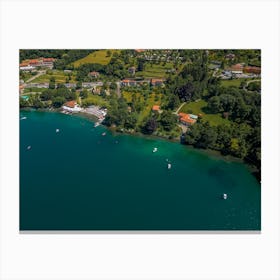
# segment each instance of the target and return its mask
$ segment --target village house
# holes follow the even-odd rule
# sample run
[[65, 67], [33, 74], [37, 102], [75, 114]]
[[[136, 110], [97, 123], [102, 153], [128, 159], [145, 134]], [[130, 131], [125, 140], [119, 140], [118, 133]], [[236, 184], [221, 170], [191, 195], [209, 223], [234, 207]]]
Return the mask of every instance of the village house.
[[160, 112], [160, 106], [158, 105], [153, 105], [152, 110], [154, 112]]
[[261, 72], [261, 67], [251, 66], [247, 66], [245, 67], [244, 67], [243, 71], [245, 72], [243, 73], [247, 73], [260, 74]]
[[239, 64], [232, 65], [229, 70], [230, 70], [232, 74], [241, 74], [243, 73], [243, 69], [244, 67], [241, 63], [237, 63]]
[[134, 80], [124, 79], [126, 80], [122, 80], [121, 83], [122, 86], [136, 86], [137, 84], [138, 83]]
[[67, 102], [62, 106], [63, 110], [71, 112], [78, 112], [82, 110], [80, 106], [78, 105], [76, 101], [72, 100], [73, 101], [69, 101]]
[[52, 69], [53, 68], [53, 64], [55, 60], [54, 58], [44, 58], [42, 59], [42, 63], [41, 65], [48, 68]]
[[152, 86], [162, 86], [163, 84], [163, 79], [151, 79], [150, 83], [151, 83]]
[[100, 73], [95, 71], [93, 71], [89, 73], [89, 76], [94, 78], [98, 78], [100, 75]]
[[31, 71], [37, 69], [33, 66], [28, 65], [26, 66], [20, 66], [19, 70], [20, 69], [22, 71]]
[[76, 84], [74, 83], [66, 83], [64, 84], [66, 88], [76, 88]]
[[93, 88], [95, 85], [95, 83], [91, 82], [83, 82], [82, 84], [82, 88]]
[[191, 114], [187, 114], [182, 112], [177, 115], [179, 115], [179, 119], [180, 123], [181, 123], [187, 126], [193, 125], [197, 120], [198, 116]]
[[134, 67], [129, 67], [128, 70], [129, 74], [134, 75], [135, 75], [136, 68], [133, 66]]

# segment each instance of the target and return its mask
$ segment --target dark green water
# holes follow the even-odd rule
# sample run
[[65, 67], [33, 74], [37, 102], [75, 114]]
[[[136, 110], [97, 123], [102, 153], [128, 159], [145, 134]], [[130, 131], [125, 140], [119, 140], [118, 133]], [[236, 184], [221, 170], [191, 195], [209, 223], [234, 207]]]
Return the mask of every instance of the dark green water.
[[[20, 111], [21, 118], [26, 115], [27, 119], [20, 121], [20, 230], [236, 230], [260, 230], [261, 226], [261, 187], [244, 164], [229, 162], [207, 155], [177, 143], [124, 135], [114, 136], [102, 126], [94, 128], [92, 122], [83, 118], [56, 113]], [[228, 200], [220, 199], [223, 192], [228, 194]], [[167, 158], [172, 164], [172, 169], [167, 169]], [[152, 153], [154, 147], [158, 147], [158, 152]], [[55, 132], [56, 128], [60, 129], [59, 133]], [[106, 130], [106, 136], [101, 135]], [[26, 149], [31, 144], [31, 150]]]

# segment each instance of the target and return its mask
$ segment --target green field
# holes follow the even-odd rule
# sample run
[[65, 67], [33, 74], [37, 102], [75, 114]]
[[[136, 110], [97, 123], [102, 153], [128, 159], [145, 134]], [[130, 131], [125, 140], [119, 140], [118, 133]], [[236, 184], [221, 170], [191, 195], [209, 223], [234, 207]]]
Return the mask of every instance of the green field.
[[[49, 82], [51, 77], [54, 77], [56, 83], [66, 83], [66, 79], [68, 76], [68, 74], [63, 72], [63, 70], [54, 70], [53, 69], [52, 74], [44, 74], [31, 81], [31, 83], [44, 83]], [[69, 83], [76, 83], [75, 77], [75, 73], [72, 73], [71, 76], [72, 77]]]
[[81, 65], [85, 64], [90, 63], [94, 64], [95, 63], [103, 65], [107, 65], [109, 63], [114, 52], [119, 52], [119, 50], [110, 50], [111, 52], [111, 56], [107, 56], [107, 51], [109, 50], [97, 50], [99, 51], [95, 51], [87, 56], [83, 58], [78, 60], [73, 63], [75, 68], [79, 67]]
[[87, 98], [83, 99], [82, 100], [82, 105], [90, 105], [103, 106], [108, 107], [108, 101], [105, 100], [105, 99], [98, 95], [95, 95], [91, 93], [89, 93]]
[[203, 100], [199, 100], [198, 102], [191, 102], [186, 104], [181, 108], [180, 112], [188, 113], [192, 113], [196, 115], [201, 114], [204, 121], [209, 121], [210, 124], [214, 126], [216, 126], [222, 124], [230, 124], [230, 121], [226, 119], [222, 118], [220, 114], [206, 114], [203, 110], [203, 108], [207, 106], [207, 102]]
[[136, 77], [153, 78], [161, 78], [169, 76], [168, 75], [168, 73], [166, 73], [166, 69], [167, 70], [173, 69], [174, 65], [170, 63], [166, 63], [165, 67], [161, 64], [153, 64], [152, 67], [150, 63], [146, 63], [145, 66], [145, 70], [143, 71], [136, 72]]
[[232, 86], [239, 87], [242, 81], [246, 81], [246, 79], [233, 79], [231, 80], [221, 80], [221, 86], [227, 87]]

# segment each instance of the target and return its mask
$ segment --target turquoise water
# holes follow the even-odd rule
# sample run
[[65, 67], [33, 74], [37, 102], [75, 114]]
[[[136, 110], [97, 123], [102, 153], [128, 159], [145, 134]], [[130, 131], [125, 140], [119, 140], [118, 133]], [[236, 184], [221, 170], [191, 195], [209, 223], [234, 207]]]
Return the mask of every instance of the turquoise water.
[[[103, 126], [94, 128], [92, 122], [84, 118], [56, 113], [20, 111], [20, 117], [28, 117], [20, 121], [20, 230], [27, 230], [261, 230], [261, 187], [244, 164], [227, 161], [207, 155], [178, 143], [125, 135], [113, 135]], [[228, 200], [220, 199], [223, 192], [228, 194]], [[167, 170], [167, 161], [172, 163], [172, 168]], [[152, 153], [154, 147], [158, 147], [158, 152]], [[58, 127], [60, 133], [55, 133]]]

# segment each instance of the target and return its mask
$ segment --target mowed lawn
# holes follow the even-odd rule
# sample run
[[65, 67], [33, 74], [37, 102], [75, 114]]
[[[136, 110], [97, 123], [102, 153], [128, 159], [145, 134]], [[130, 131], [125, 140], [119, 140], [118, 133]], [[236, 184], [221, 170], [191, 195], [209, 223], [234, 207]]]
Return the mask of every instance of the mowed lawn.
[[[44, 74], [31, 81], [31, 83], [45, 83], [49, 82], [51, 77], [54, 77], [56, 83], [66, 83], [66, 79], [68, 76], [68, 74], [66, 74], [61, 70], [53, 70], [53, 73], [51, 74]], [[71, 78], [72, 79], [68, 82], [71, 83], [76, 83], [75, 74], [76, 73], [72, 73]]]
[[221, 85], [225, 87], [233, 86], [238, 87], [239, 87], [242, 81], [246, 81], [247, 79], [242, 78], [244, 79], [239, 79], [225, 80], [221, 80]]
[[199, 101], [196, 102], [196, 101], [185, 104], [181, 109], [180, 112], [188, 113], [192, 113], [196, 115], [201, 114], [204, 121], [209, 121], [210, 124], [214, 126], [216, 126], [222, 124], [230, 124], [230, 121], [226, 119], [222, 118], [223, 117], [219, 114], [206, 114], [203, 110], [203, 108], [207, 106], [207, 102], [203, 100], [199, 100]]
[[107, 65], [110, 61], [114, 52], [119, 52], [119, 50], [110, 50], [111, 52], [111, 56], [107, 56], [107, 51], [109, 50], [99, 50], [93, 52], [87, 56], [83, 58], [78, 60], [73, 63], [75, 68], [76, 68], [84, 64], [90, 63], [94, 64], [95, 63], [103, 65]]
[[166, 63], [166, 65], [158, 64], [153, 64], [152, 67], [150, 63], [146, 63], [145, 66], [145, 70], [143, 71], [136, 72], [136, 77], [153, 78], [162, 78], [168, 76], [167, 70], [173, 69], [173, 64], [169, 63]]

